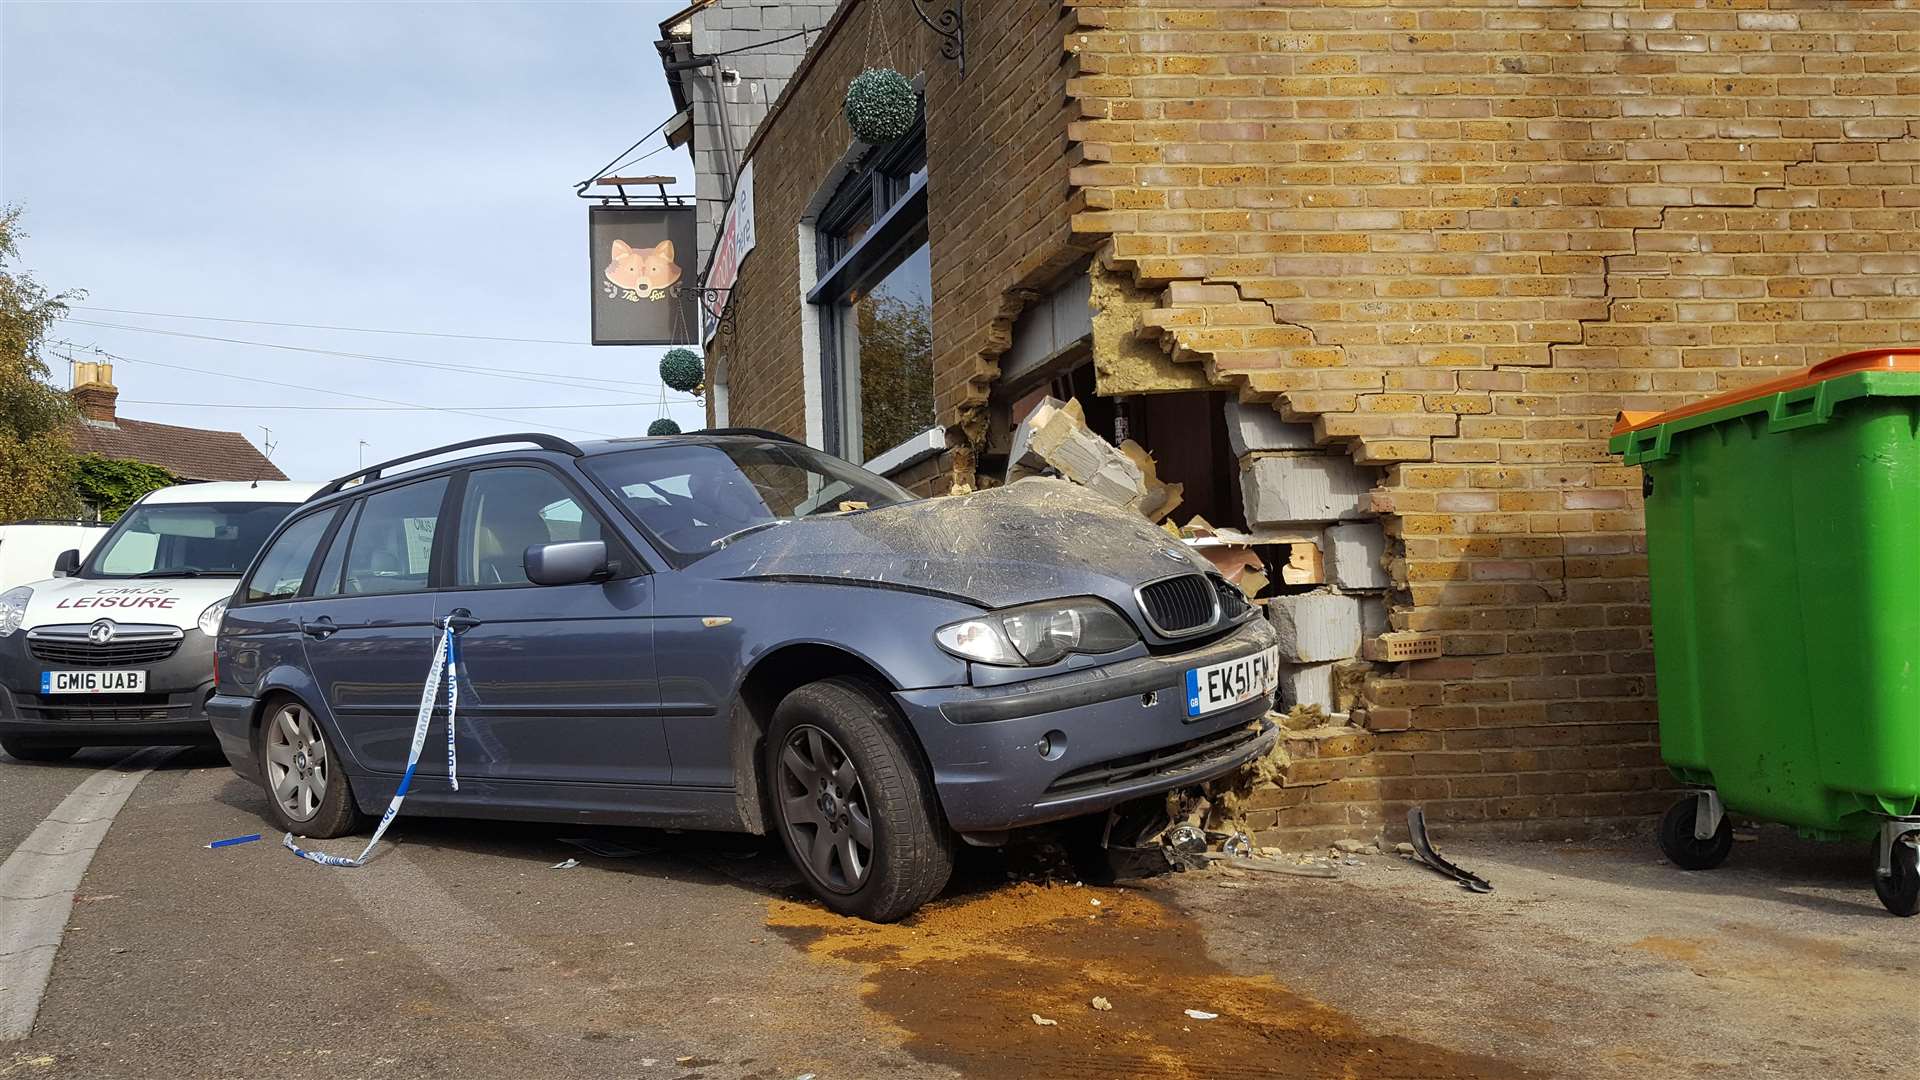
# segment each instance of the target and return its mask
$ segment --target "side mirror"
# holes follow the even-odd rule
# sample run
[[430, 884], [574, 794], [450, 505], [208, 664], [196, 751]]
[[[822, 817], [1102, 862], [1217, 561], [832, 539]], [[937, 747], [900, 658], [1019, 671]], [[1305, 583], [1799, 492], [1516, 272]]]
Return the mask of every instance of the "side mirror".
[[530, 546], [524, 551], [523, 564], [529, 580], [537, 585], [548, 586], [569, 585], [604, 579], [611, 574], [606, 544], [598, 540], [554, 543]]
[[67, 577], [72, 576], [78, 572], [81, 562], [80, 552], [76, 549], [67, 549], [59, 554], [55, 561], [53, 569], [53, 577]]

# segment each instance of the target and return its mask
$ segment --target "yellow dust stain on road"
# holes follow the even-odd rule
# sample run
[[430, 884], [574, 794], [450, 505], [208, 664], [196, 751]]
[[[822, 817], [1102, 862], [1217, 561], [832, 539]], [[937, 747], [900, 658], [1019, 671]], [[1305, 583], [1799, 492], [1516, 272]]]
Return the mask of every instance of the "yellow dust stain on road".
[[[1543, 1075], [1515, 1065], [1368, 1029], [1346, 1014], [1290, 991], [1270, 977], [1235, 975], [1210, 958], [1196, 923], [1141, 891], [1023, 884], [931, 904], [908, 921], [886, 926], [845, 918], [812, 904], [772, 900], [767, 923], [818, 961], [854, 965], [862, 976], [864, 1001], [916, 1057], [971, 1075], [1019, 1078], [1134, 1077], [1178, 1078], [1287, 1077], [1296, 1080], [1516, 1080]], [[1092, 1008], [1095, 995], [1112, 1002], [1109, 1012]], [[1189, 1017], [1188, 1009], [1218, 1014], [1210, 1020]], [[1034, 1014], [1057, 1023], [1039, 1025]]]

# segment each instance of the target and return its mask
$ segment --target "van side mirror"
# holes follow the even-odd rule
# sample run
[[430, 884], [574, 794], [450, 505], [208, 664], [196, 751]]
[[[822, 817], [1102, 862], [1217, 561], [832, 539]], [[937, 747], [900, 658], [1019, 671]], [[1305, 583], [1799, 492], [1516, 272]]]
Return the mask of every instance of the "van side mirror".
[[523, 564], [529, 580], [535, 584], [545, 586], [569, 585], [604, 579], [612, 575], [605, 541], [596, 540], [553, 543], [529, 546], [523, 554]]
[[56, 558], [53, 569], [53, 577], [67, 577], [72, 576], [78, 572], [81, 562], [80, 552], [76, 549], [67, 549], [59, 554]]

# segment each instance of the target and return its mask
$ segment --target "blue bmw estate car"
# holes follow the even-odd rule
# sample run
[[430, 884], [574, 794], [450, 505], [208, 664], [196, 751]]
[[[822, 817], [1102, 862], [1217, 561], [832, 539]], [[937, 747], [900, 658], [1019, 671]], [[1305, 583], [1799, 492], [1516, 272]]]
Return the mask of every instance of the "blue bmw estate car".
[[1094, 813], [1225, 774], [1269, 749], [1277, 735], [1267, 716], [1278, 671], [1274, 632], [1238, 590], [1148, 522], [1062, 480], [1027, 480], [966, 495], [923, 500], [875, 474], [770, 432], [725, 430], [577, 444], [542, 434], [474, 440], [383, 463], [333, 482], [288, 516], [254, 560], [221, 618], [210, 719], [235, 771], [265, 788], [274, 824], [307, 837], [338, 837], [363, 829], [398, 787], [440, 625], [460, 634], [457, 791], [424, 766], [409, 792], [406, 813], [777, 833], [809, 884], [832, 909], [876, 920], [899, 919], [942, 891], [959, 841], [996, 845], [1020, 827]]

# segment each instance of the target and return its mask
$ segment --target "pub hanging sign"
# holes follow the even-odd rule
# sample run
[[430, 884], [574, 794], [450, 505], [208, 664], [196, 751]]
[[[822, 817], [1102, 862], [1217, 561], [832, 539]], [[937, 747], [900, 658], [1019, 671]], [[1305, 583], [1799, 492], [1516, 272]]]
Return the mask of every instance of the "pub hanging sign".
[[671, 345], [699, 343], [699, 326], [695, 209], [691, 206], [608, 206], [589, 207], [589, 234], [591, 282], [591, 342], [596, 345]]

